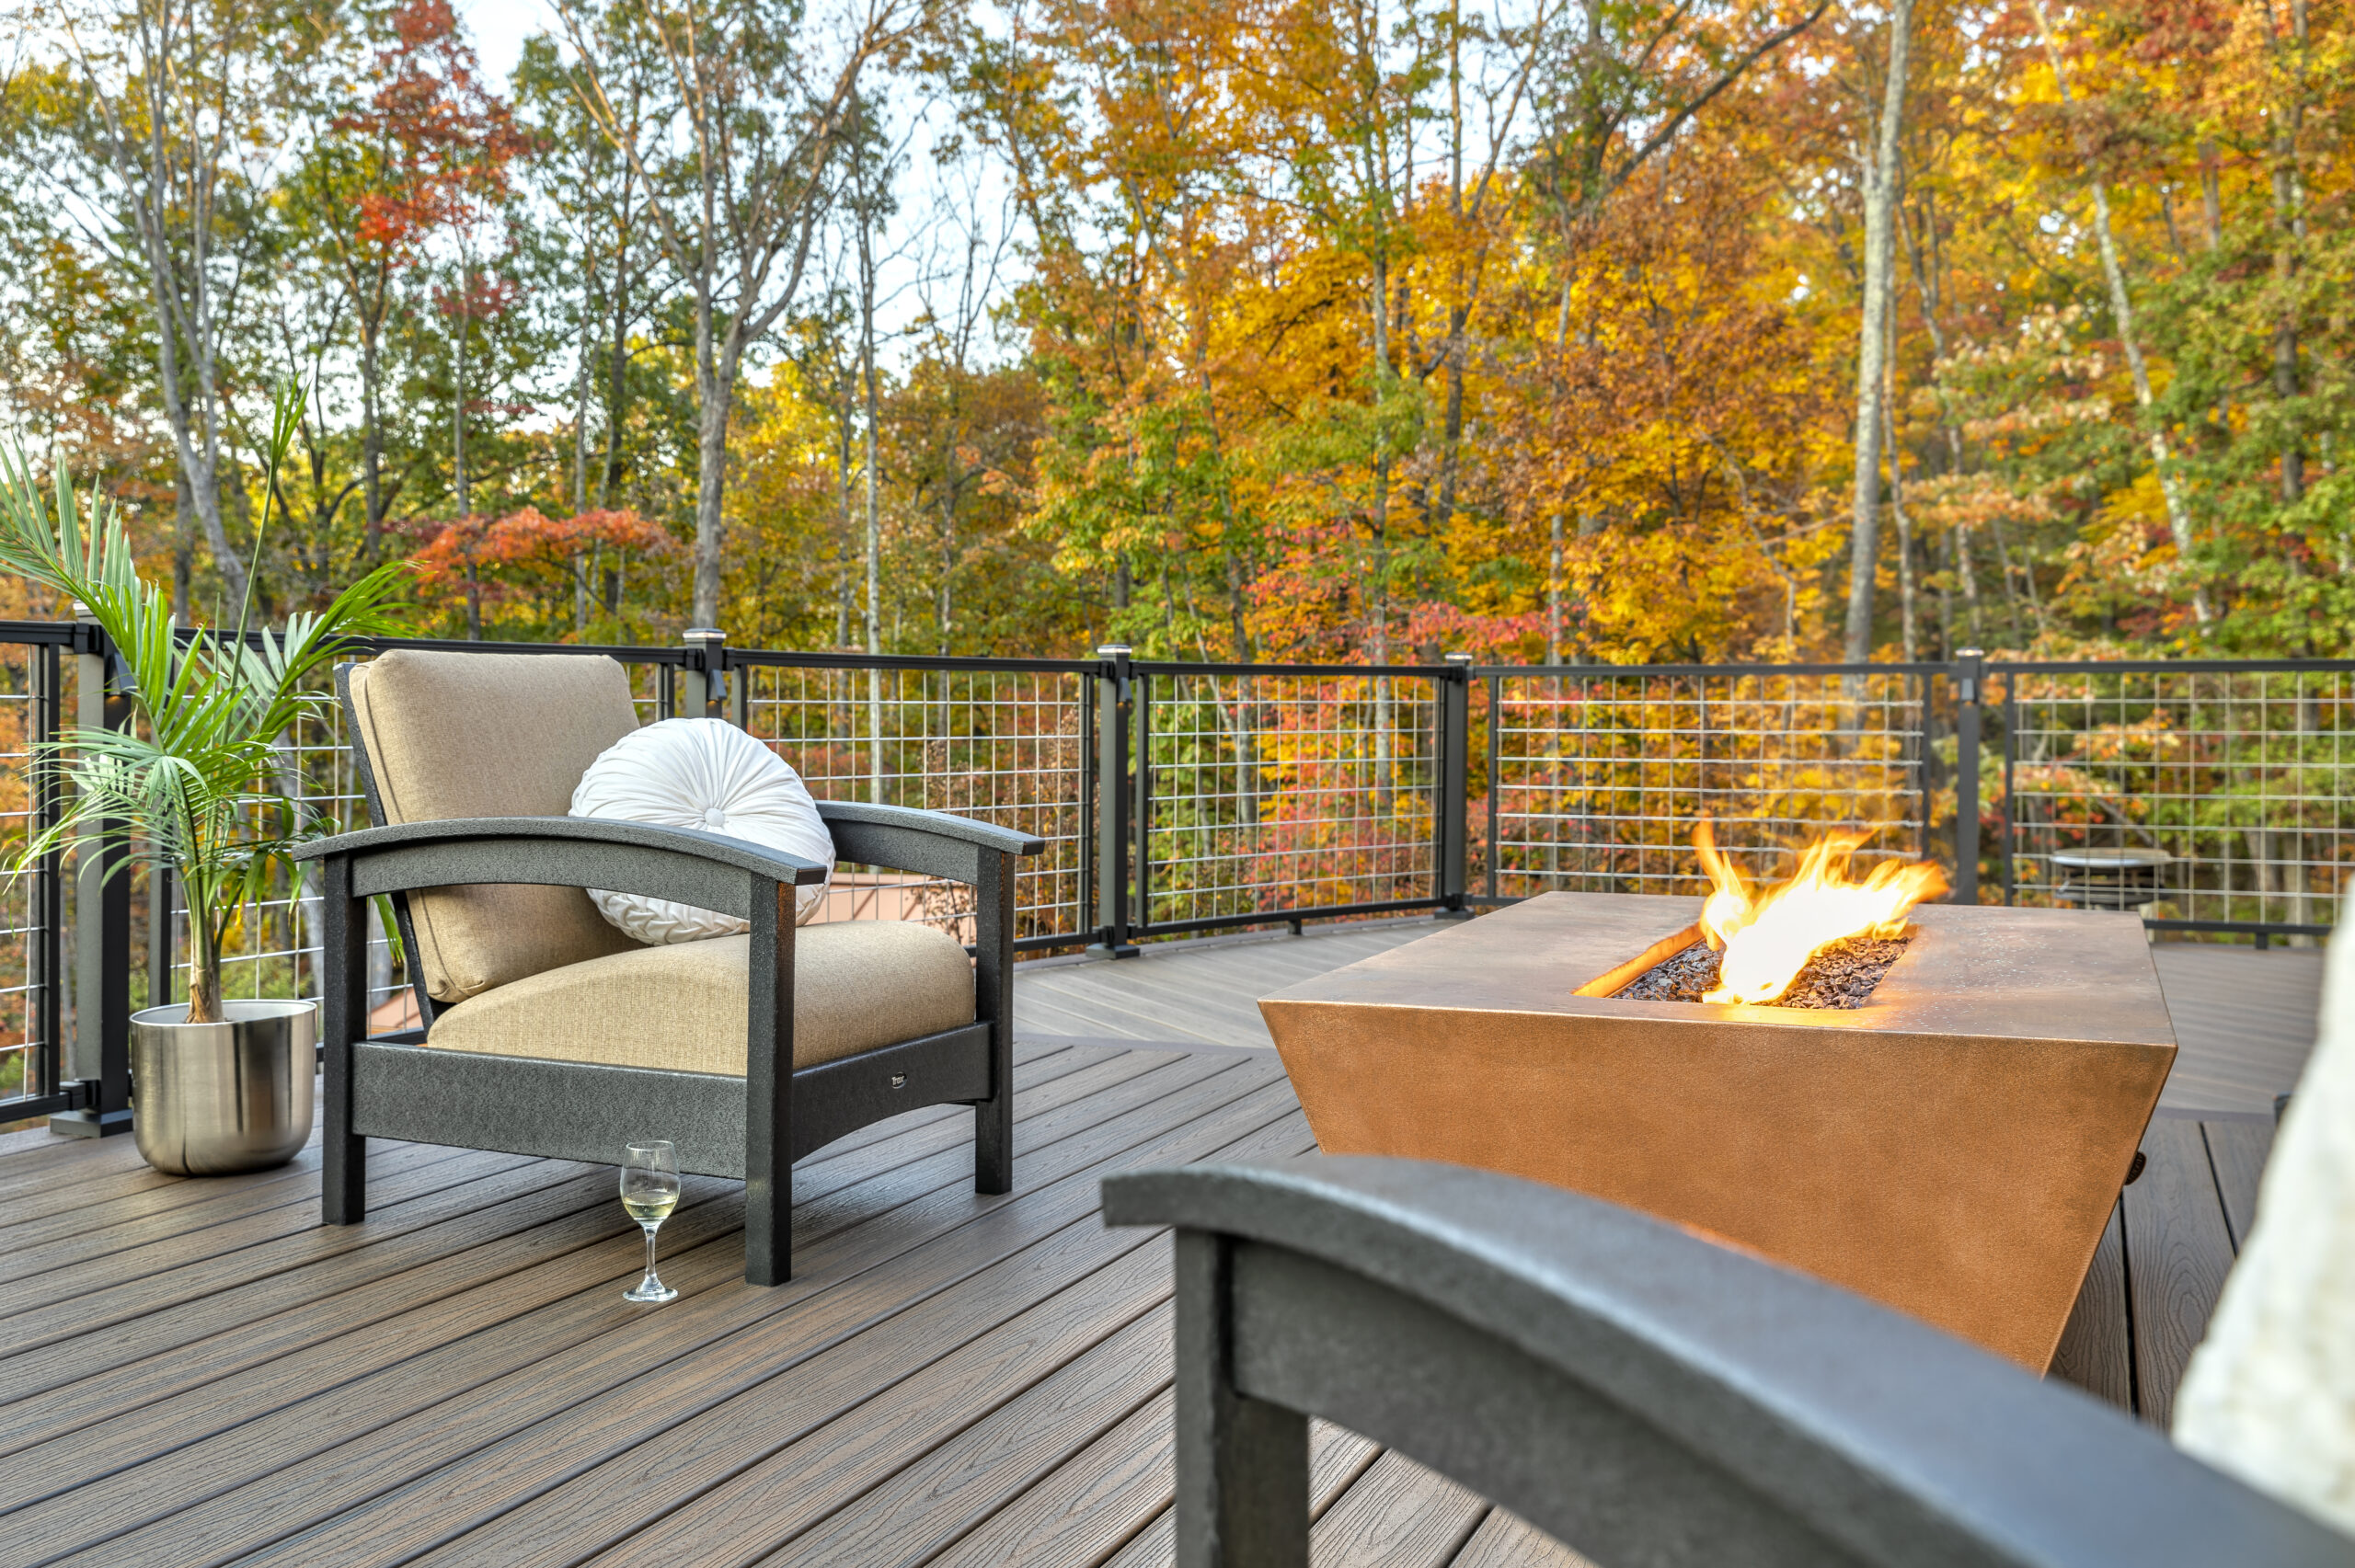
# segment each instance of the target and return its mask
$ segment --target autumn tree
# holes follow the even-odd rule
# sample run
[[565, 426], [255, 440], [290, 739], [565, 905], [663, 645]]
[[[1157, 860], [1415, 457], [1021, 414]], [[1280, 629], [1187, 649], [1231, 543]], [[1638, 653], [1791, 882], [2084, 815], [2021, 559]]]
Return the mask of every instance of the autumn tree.
[[[698, 417], [694, 614], [704, 624], [718, 617], [721, 582], [729, 422], [747, 355], [757, 350], [796, 300], [833, 189], [833, 177], [862, 79], [876, 62], [907, 41], [926, 18], [925, 0], [881, 0], [814, 27], [799, 7], [761, 0], [691, 0], [677, 10], [569, 6], [562, 12], [581, 100], [646, 188], [647, 211], [669, 261], [684, 281], [692, 313]], [[630, 85], [652, 77], [663, 95], [650, 105], [625, 97]], [[838, 46], [822, 57], [810, 47], [841, 21]], [[660, 74], [624, 63], [660, 63]]]

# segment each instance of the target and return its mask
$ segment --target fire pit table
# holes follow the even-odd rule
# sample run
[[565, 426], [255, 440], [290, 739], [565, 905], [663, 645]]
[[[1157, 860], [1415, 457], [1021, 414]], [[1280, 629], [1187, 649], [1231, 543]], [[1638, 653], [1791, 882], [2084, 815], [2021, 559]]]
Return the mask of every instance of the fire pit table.
[[1327, 1152], [1407, 1155], [1510, 1172], [1611, 1199], [1750, 1248], [1936, 1324], [2041, 1373], [2050, 1361], [2173, 1061], [2177, 1044], [2140, 920], [2130, 915], [1932, 904], [1913, 910], [1909, 944], [1861, 1006], [1844, 1010], [1626, 999], [1613, 994], [1696, 939], [1701, 898], [1557, 892], [1512, 906], [1267, 997], [1261, 1007], [1319, 1144]]

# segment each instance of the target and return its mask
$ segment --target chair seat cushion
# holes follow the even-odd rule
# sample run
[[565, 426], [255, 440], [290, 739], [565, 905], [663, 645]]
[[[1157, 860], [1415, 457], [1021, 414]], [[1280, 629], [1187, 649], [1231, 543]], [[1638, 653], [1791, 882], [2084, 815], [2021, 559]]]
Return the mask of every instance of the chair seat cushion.
[[[641, 948], [532, 975], [459, 1003], [437, 1016], [426, 1043], [433, 1047], [649, 1069], [742, 1076], [747, 1071], [748, 934]], [[865, 921], [804, 926], [795, 936], [795, 1069], [805, 1068], [973, 1023], [976, 1017], [972, 967], [960, 944], [936, 929], [913, 922]]]

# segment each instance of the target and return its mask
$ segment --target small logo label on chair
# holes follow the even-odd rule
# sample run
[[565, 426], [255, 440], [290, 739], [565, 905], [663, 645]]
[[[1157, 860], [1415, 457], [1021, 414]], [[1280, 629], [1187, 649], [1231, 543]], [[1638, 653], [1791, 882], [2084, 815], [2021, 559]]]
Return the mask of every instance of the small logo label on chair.
[[895, 1090], [903, 1089], [907, 1082], [906, 1074], [892, 1074], [890, 1081], [891, 1088]]

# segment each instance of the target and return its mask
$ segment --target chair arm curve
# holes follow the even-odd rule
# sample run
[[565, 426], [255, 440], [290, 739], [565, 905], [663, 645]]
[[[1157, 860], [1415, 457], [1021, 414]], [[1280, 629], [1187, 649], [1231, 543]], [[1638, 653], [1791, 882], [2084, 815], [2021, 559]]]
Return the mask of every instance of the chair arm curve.
[[711, 862], [791, 885], [810, 885], [823, 880], [829, 867], [745, 840], [703, 830], [601, 818], [550, 816], [441, 819], [373, 827], [312, 841], [295, 849], [293, 858], [301, 861], [424, 845], [504, 841], [559, 841], [658, 850]]
[[455, 886], [519, 884], [595, 888], [661, 898], [749, 920], [763, 885], [797, 886], [819, 883], [826, 867], [742, 840], [695, 830], [564, 816], [446, 819], [373, 828], [312, 841], [299, 848], [298, 858], [346, 865], [350, 894], [364, 897]]
[[948, 839], [1002, 853], [1028, 856], [1042, 853], [1046, 846], [1041, 838], [983, 821], [940, 811], [853, 802], [819, 801], [819, 813], [831, 830], [845, 825], [894, 829]]
[[[1660, 1471], [1720, 1478], [1806, 1536], [1854, 1562], [2089, 1568], [2096, 1564], [2292, 1564], [2355, 1562], [2355, 1542], [2170, 1447], [2160, 1436], [2071, 1389], [2042, 1383], [2013, 1364], [1844, 1290], [1605, 1201], [1496, 1173], [1406, 1160], [1328, 1155], [1290, 1162], [1143, 1171], [1106, 1178], [1102, 1203], [1107, 1224], [1166, 1226], [1231, 1241], [1276, 1262], [1258, 1276], [1347, 1281], [1470, 1341], [1490, 1345], [1626, 1420]], [[1482, 1453], [1476, 1425], [1499, 1413], [1447, 1407], [1418, 1416], [1425, 1430], [1366, 1436], [1434, 1452]], [[1390, 1367], [1322, 1367], [1312, 1354], [1294, 1361], [1321, 1370], [1267, 1372], [1272, 1386], [1364, 1379], [1394, 1388], [1419, 1380]], [[1558, 1519], [1587, 1519], [1575, 1480], [1565, 1482]], [[1433, 1425], [1465, 1426], [1466, 1442], [1453, 1450]], [[1530, 1500], [1489, 1494], [1547, 1526]], [[1633, 1459], [1614, 1454], [1625, 1486]]]

